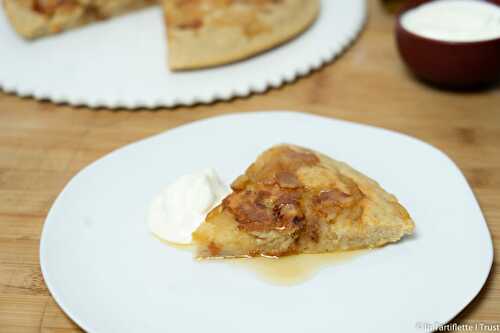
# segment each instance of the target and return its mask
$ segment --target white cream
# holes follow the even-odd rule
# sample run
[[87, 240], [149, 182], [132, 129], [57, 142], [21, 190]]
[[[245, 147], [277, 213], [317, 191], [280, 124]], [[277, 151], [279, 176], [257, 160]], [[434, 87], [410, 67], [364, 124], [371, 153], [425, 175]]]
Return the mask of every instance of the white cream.
[[160, 193], [155, 197], [150, 207], [148, 224], [151, 232], [161, 239], [178, 244], [191, 244], [191, 234], [204, 220], [208, 212], [214, 207], [219, 204], [224, 197], [229, 193], [229, 189], [220, 179], [214, 169], [207, 169], [200, 172], [188, 175], [182, 176], [169, 185]]
[[500, 38], [500, 6], [495, 5], [481, 0], [438, 0], [423, 4], [405, 13], [401, 18], [401, 24], [407, 30], [417, 35], [432, 39], [453, 42], [469, 42], [489, 40], [497, 38]]

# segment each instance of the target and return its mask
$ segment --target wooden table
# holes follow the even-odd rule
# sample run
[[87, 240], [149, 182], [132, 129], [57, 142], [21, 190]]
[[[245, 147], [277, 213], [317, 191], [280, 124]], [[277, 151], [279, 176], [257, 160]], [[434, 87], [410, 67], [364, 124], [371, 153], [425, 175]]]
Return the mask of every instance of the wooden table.
[[[461, 93], [436, 90], [416, 81], [405, 69], [398, 56], [393, 37], [394, 18], [382, 10], [378, 1], [371, 0], [369, 21], [360, 39], [340, 58], [332, 64], [295, 83], [263, 94], [226, 103], [168, 110], [113, 111], [66, 107], [0, 94], [0, 332], [71, 332], [80, 330], [62, 312], [51, 297], [45, 285], [40, 271], [38, 251], [40, 235], [45, 217], [55, 198], [72, 176], [88, 164], [113, 150], [126, 144], [195, 120], [225, 113], [277, 109], [298, 110], [388, 128], [417, 137], [434, 145], [448, 154], [464, 172], [479, 200], [495, 242], [500, 242], [500, 86], [483, 91]], [[479, 296], [453, 321], [460, 322], [500, 322], [500, 284], [499, 265], [496, 260], [492, 272]], [[496, 256], [500, 255], [498, 245], [495, 249]]]

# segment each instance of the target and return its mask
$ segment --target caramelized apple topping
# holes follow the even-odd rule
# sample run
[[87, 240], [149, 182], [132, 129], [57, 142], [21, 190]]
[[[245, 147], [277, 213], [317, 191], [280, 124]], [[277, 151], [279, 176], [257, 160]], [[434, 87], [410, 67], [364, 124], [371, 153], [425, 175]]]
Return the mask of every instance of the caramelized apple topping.
[[288, 147], [279, 147], [270, 150], [265, 158], [260, 159], [249, 167], [245, 174], [237, 178], [232, 185], [233, 192], [223, 202], [222, 206], [234, 215], [240, 229], [250, 232], [262, 232], [276, 230], [292, 232], [305, 228], [306, 232], [310, 233], [312, 238], [318, 233], [313, 225], [307, 226], [302, 222], [306, 219], [312, 221], [320, 217], [325, 218], [332, 223], [342, 210], [353, 206], [360, 202], [363, 195], [352, 179], [337, 174], [338, 184], [333, 184], [328, 189], [316, 192], [301, 183], [297, 171], [301, 168], [313, 167], [320, 162], [319, 156], [304, 150], [298, 151]]
[[47, 15], [51, 15], [55, 13], [57, 9], [67, 6], [73, 6], [77, 4], [77, 2], [73, 0], [35, 0], [33, 4], [33, 9], [38, 12]]

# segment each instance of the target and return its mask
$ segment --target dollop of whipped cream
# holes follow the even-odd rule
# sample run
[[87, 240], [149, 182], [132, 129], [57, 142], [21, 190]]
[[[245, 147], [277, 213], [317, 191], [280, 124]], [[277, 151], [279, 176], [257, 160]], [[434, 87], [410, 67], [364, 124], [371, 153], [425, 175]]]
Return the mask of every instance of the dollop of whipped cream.
[[180, 177], [163, 189], [153, 200], [150, 207], [148, 223], [151, 232], [161, 239], [178, 244], [190, 244], [192, 240], [191, 235], [204, 220], [208, 212], [220, 203], [225, 196], [229, 194], [230, 190], [221, 180], [214, 169], [209, 168], [202, 171]]

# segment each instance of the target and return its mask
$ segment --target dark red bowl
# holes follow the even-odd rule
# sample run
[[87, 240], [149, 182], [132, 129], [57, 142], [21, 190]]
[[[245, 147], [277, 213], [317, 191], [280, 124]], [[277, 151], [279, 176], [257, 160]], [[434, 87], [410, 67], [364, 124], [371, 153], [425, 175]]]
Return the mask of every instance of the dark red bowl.
[[[396, 40], [401, 57], [414, 74], [424, 80], [440, 86], [452, 88], [467, 88], [490, 84], [500, 79], [500, 38], [485, 41], [473, 42], [450, 42], [431, 39], [419, 36], [405, 29], [401, 23], [401, 16], [407, 11], [423, 3], [434, 0], [412, 0], [407, 3], [397, 15], [396, 32]], [[499, 0], [489, 1], [499, 6]]]

